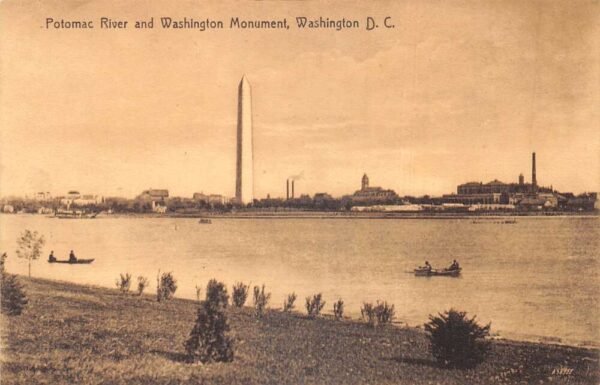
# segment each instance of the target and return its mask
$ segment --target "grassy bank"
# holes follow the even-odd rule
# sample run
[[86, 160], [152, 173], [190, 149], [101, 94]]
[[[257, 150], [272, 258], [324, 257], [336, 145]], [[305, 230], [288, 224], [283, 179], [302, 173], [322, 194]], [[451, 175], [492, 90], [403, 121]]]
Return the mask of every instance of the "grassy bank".
[[274, 311], [270, 312], [261, 320], [255, 319], [250, 308], [228, 310], [232, 333], [236, 337], [235, 360], [227, 364], [191, 365], [183, 361], [183, 345], [194, 323], [197, 304], [193, 301], [176, 299], [166, 303], [157, 303], [152, 296], [140, 297], [122, 294], [114, 290], [21, 277], [30, 301], [22, 316], [2, 318], [1, 384], [8, 384], [336, 384], [490, 384], [535, 383], [596, 384], [600, 382], [599, 351], [579, 348], [494, 340], [488, 360], [473, 370], [451, 370], [439, 368], [429, 355], [427, 338], [420, 330], [391, 327], [371, 329], [361, 322], [324, 319], [310, 320], [298, 314], [284, 314]]

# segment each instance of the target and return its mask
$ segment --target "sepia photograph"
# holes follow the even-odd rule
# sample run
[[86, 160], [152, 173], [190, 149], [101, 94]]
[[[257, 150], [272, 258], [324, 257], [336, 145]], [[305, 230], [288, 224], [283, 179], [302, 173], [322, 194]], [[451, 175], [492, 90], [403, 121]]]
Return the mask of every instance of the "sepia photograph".
[[0, 3], [0, 385], [126, 384], [338, 384], [343, 385], [600, 384], [600, 2], [596, 0], [376, 0], [372, 1], [284, 0], [5, 0]]

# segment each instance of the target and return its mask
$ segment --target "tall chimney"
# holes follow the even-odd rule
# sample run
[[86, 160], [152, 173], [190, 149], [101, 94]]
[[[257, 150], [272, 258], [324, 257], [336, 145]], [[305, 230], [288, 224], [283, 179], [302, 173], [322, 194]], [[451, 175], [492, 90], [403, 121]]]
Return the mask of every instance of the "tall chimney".
[[290, 188], [289, 183], [289, 179], [287, 179], [286, 182], [286, 200], [289, 200], [290, 195], [288, 194], [290, 193], [289, 188]]
[[294, 197], [294, 187], [295, 181], [293, 178], [292, 183], [292, 189], [291, 196], [293, 200]]
[[537, 192], [537, 188], [536, 169], [536, 155], [534, 151], [532, 154], [532, 192]]

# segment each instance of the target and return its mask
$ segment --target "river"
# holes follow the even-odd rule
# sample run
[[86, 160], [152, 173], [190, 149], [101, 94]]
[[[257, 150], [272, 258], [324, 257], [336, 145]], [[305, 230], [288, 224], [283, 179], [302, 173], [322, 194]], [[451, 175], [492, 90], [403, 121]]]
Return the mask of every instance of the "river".
[[[421, 325], [428, 320], [428, 315], [452, 308], [466, 311], [482, 322], [492, 322], [492, 332], [507, 338], [547, 341], [596, 346], [600, 345], [599, 298], [600, 288], [599, 269], [600, 217], [519, 217], [514, 224], [496, 223], [492, 220], [446, 219], [253, 219], [215, 218], [211, 224], [199, 224], [197, 219], [124, 217], [85, 219], [58, 219], [35, 215], [0, 215], [0, 244], [3, 251], [8, 251], [7, 270], [14, 273], [27, 274], [27, 262], [16, 258], [16, 239], [23, 229], [37, 230], [47, 238], [42, 257], [32, 265], [32, 276], [112, 287], [120, 273], [130, 272], [135, 279], [141, 275], [148, 277], [152, 285], [146, 290], [154, 292], [157, 271], [172, 271], [179, 285], [176, 296], [194, 298], [197, 284], [204, 289], [208, 280], [215, 277], [230, 286], [237, 281], [264, 285], [272, 294], [270, 307], [280, 308], [286, 295], [294, 291], [298, 296], [296, 309], [304, 311], [304, 297], [321, 291], [326, 301], [326, 312], [331, 313], [333, 302], [339, 298], [344, 299], [346, 315], [359, 318], [361, 304], [366, 301], [385, 300], [395, 305], [397, 319], [412, 326]], [[435, 268], [449, 265], [456, 258], [464, 269], [460, 278], [436, 277], [417, 277], [407, 272], [428, 260]], [[46, 259], [51, 249], [59, 259], [66, 259], [71, 248], [81, 258], [96, 258], [92, 265], [47, 264]]]

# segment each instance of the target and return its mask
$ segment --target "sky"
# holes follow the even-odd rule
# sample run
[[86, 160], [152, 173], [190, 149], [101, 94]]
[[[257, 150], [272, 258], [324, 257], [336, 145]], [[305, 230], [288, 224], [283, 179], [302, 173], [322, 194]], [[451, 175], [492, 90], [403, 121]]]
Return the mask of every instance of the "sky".
[[[296, 183], [296, 193], [328, 192], [337, 197], [358, 190], [363, 173], [368, 173], [371, 184], [393, 189], [400, 195], [437, 195], [453, 192], [461, 182], [498, 180], [516, 183], [520, 172], [531, 181], [531, 152], [537, 152], [537, 183], [572, 192], [600, 191], [600, 3], [596, 1], [375, 1], [371, 2], [277, 1], [220, 2], [174, 1], [5, 1], [0, 4], [0, 195], [32, 195], [39, 190], [62, 196], [69, 190], [130, 198], [149, 188], [169, 188], [171, 195], [190, 197], [196, 191], [234, 196], [237, 86], [244, 74], [252, 85], [254, 144], [254, 197], [284, 196], [286, 177], [302, 175]], [[159, 17], [223, 20], [227, 28], [231, 17], [250, 20], [288, 19], [290, 30], [166, 30], [158, 27]], [[360, 20], [360, 30], [301, 30], [294, 26], [297, 16]], [[46, 17], [68, 20], [93, 20], [97, 27], [91, 30], [45, 29]], [[130, 28], [122, 30], [98, 29], [100, 16], [130, 21]], [[388, 15], [395, 27], [367, 31], [363, 26], [368, 15], [381, 22]], [[155, 29], [135, 30], [132, 21], [154, 17]]]

